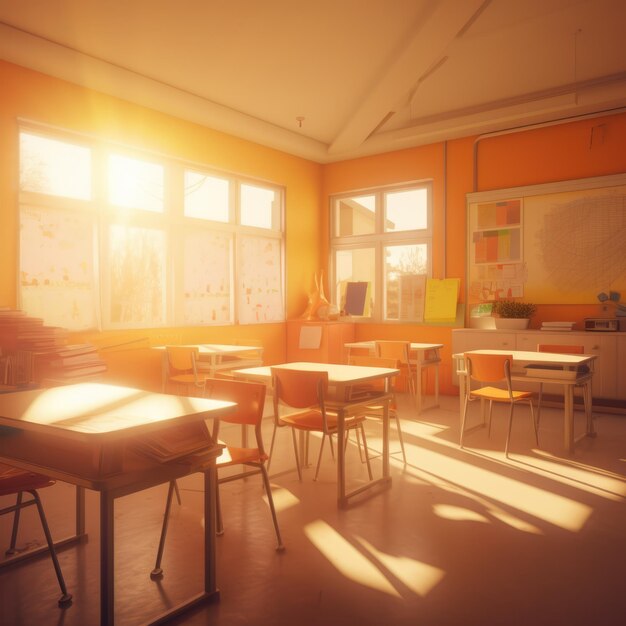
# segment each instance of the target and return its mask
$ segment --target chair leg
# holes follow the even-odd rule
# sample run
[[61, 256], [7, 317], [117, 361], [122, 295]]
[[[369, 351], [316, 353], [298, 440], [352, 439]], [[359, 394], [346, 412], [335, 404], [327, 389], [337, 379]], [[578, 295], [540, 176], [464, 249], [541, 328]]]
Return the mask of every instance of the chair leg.
[[509, 449], [509, 445], [512, 428], [512, 421], [514, 408], [514, 404], [510, 402], [510, 407], [508, 425], [508, 429], [506, 442], [505, 447], [505, 456], [508, 457], [509, 455], [508, 451]]
[[463, 448], [464, 442], [463, 443], [465, 429], [466, 419], [468, 407], [469, 397], [469, 391], [465, 398], [461, 423], [460, 442], [460, 448]]
[[277, 429], [277, 425], [274, 421], [274, 425], [270, 447], [267, 463], [267, 472], [269, 473], [270, 466], [272, 458], [273, 451], [275, 440]]
[[172, 499], [173, 498], [175, 481], [171, 481], [169, 485], [164, 516], [159, 544], [155, 566], [150, 575], [151, 579], [156, 579], [162, 577], [163, 573], [161, 566], [161, 562], [164, 548], [165, 540], [168, 528]]
[[539, 386], [538, 396], [537, 403], [537, 420], [536, 418], [537, 427], [539, 427], [540, 418], [542, 401], [543, 385], [543, 383], [540, 383]]
[[177, 501], [179, 505], [182, 505], [182, 502], [180, 492], [177, 481], [174, 481], [174, 488]]
[[538, 430], [538, 418], [536, 418], [533, 405], [531, 400], [529, 400], [529, 404], [530, 408], [532, 422], [533, 424], [536, 442], [537, 447], [539, 447]]
[[407, 463], [406, 458], [403, 436], [401, 428], [400, 421], [398, 414], [396, 412], [395, 417], [395, 418], [398, 435], [399, 440], [401, 448], [404, 465], [405, 464]]
[[302, 481], [302, 474], [298, 452], [298, 445], [297, 440], [296, 433], [294, 428], [292, 428], [292, 437], [295, 457], [299, 480]]
[[373, 476], [369, 457], [369, 453], [366, 439], [365, 430], [363, 425], [361, 422], [360, 427], [361, 435], [363, 440], [363, 444], [365, 455], [368, 472], [369, 479], [373, 481]]
[[36, 490], [29, 490], [28, 492], [32, 495], [35, 501], [50, 553], [62, 595], [58, 602], [59, 606], [64, 606], [70, 604], [73, 596], [68, 593], [58, 559], [46, 518], [39, 496]]
[[260, 467], [263, 481], [274, 525], [277, 541], [277, 550], [280, 551], [284, 550], [284, 545], [283, 545], [278, 523], [277, 517], [270, 484], [268, 473], [263, 463]]
[[[327, 435], [323, 432], [319, 451], [314, 481], [316, 481], [318, 477], [319, 469], [320, 469], [323, 450]], [[329, 435], [329, 439], [331, 439], [331, 450], [332, 448], [332, 440], [330, 436]]]
[[16, 545], [18, 531], [22, 499], [22, 492], [19, 492], [16, 497], [16, 508], [14, 514], [11, 537], [10, 544], [9, 548], [5, 552], [6, 555], [12, 555], [16, 553], [15, 545]]

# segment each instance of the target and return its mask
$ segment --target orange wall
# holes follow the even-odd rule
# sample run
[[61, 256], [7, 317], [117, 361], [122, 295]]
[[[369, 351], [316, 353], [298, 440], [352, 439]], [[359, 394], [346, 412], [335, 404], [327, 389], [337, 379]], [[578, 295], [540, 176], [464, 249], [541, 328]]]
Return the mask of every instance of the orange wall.
[[[470, 192], [626, 172], [626, 113], [483, 138], [477, 144], [476, 173], [474, 169], [475, 136], [322, 166], [191, 123], [0, 61], [0, 84], [4, 85], [0, 106], [0, 305], [16, 306], [17, 183], [17, 118], [21, 117], [98, 136], [284, 185], [286, 189], [286, 297], [288, 318], [298, 317], [304, 310], [315, 272], [328, 269], [328, 239], [329, 195], [369, 187], [423, 179], [433, 179], [434, 233], [433, 277], [458, 277], [462, 279], [461, 301], [465, 295], [466, 237], [466, 194]], [[139, 385], [155, 386], [158, 376], [158, 358], [147, 347], [163, 338], [164, 330], [148, 329], [87, 336], [100, 346], [135, 341], [117, 352], [104, 350], [113, 379]], [[275, 363], [285, 359], [285, 324], [274, 324], [248, 327], [205, 327], [172, 330], [184, 342], [254, 338], [263, 340], [267, 362]], [[356, 339], [395, 338], [441, 342], [445, 344], [442, 367], [442, 392], [457, 393], [450, 380], [451, 327], [392, 324], [357, 324]], [[541, 305], [533, 323], [561, 318], [578, 319], [599, 314], [597, 305], [563, 307]]]
[[[466, 194], [471, 192], [606, 175], [626, 172], [626, 114], [619, 114], [493, 136], [471, 137], [370, 157], [326, 165], [323, 171], [324, 218], [327, 222], [329, 195], [371, 186], [397, 183], [424, 178], [434, 178], [434, 242], [433, 277], [457, 277], [461, 279], [460, 301], [465, 300], [466, 256]], [[459, 391], [451, 383], [450, 345], [452, 328], [411, 324], [363, 324], [356, 325], [356, 340], [402, 338], [406, 340], [444, 343], [441, 385], [443, 393], [455, 394]], [[531, 325], [538, 328], [543, 320], [578, 319], [602, 315], [601, 307], [596, 304], [583, 305], [540, 305]], [[327, 245], [324, 253], [328, 259]], [[477, 158], [474, 163], [475, 145]]]
[[[286, 245], [287, 284], [286, 293], [287, 316], [298, 316], [307, 304], [307, 292], [302, 288], [322, 265], [319, 243], [324, 237], [318, 218], [320, 208], [321, 166], [317, 164], [102, 94], [8, 63], [0, 61], [0, 83], [3, 87], [0, 102], [0, 306], [16, 306], [16, 284], [18, 176], [17, 121], [22, 118], [104, 138], [108, 140], [242, 174], [284, 186], [286, 190], [286, 221], [289, 234]], [[144, 346], [156, 343], [163, 330], [146, 330], [74, 336], [72, 340], [90, 339], [100, 346], [132, 342], [121, 352], [103, 351], [110, 366], [109, 377], [116, 381], [151, 387], [157, 384], [158, 358]], [[250, 327], [209, 327], [182, 329], [184, 341], [224, 341], [248, 337], [262, 340], [267, 362], [284, 362], [286, 353], [286, 336], [284, 323]]]

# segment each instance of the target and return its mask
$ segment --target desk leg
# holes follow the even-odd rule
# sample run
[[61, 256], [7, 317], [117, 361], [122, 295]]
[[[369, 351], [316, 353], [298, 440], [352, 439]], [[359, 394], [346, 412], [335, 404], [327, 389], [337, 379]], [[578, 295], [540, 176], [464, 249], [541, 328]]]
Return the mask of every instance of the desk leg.
[[103, 490], [100, 495], [100, 588], [101, 626], [113, 626], [114, 622], [114, 498]]
[[423, 404], [423, 399], [422, 395], [423, 391], [422, 382], [422, 378], [423, 372], [421, 364], [418, 359], [418, 361], [415, 367], [415, 388], [417, 411], [418, 416], [421, 413]]
[[76, 521], [75, 519], [76, 535], [81, 538], [85, 533], [85, 489], [82, 487], [76, 486]]
[[382, 461], [383, 479], [388, 479], [390, 475], [390, 461], [389, 428], [389, 415], [390, 411], [389, 409], [390, 401], [389, 399], [384, 402], [383, 417], [383, 438]]
[[459, 409], [460, 429], [462, 426], [462, 421], [463, 413], [465, 398], [467, 392], [466, 387], [466, 376], [465, 372], [457, 371], [459, 383]]
[[570, 384], [566, 384], [564, 391], [564, 446], [566, 451], [572, 453], [574, 446], [574, 425], [573, 402], [573, 392], [574, 386]]
[[337, 473], [338, 495], [338, 503], [339, 507], [344, 507], [347, 503], [345, 479], [345, 447], [344, 443], [345, 439], [345, 412], [340, 408], [338, 416], [337, 441]]
[[218, 593], [217, 589], [215, 556], [216, 548], [216, 500], [217, 478], [216, 468], [213, 466], [204, 471], [204, 510], [205, 522], [204, 543], [205, 547], [204, 562], [204, 589], [207, 597], [216, 598]]

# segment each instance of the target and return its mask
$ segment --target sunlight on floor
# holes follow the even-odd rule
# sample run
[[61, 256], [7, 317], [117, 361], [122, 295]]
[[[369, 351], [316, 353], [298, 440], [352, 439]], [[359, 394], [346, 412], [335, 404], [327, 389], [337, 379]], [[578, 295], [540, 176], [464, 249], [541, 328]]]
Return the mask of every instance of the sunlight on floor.
[[[575, 532], [582, 528], [592, 511], [590, 507], [550, 491], [544, 490], [492, 471], [478, 467], [469, 462], [458, 460], [447, 454], [441, 454], [418, 446], [410, 456], [419, 460], [421, 467], [428, 468], [428, 472], [423, 472], [418, 468], [411, 466], [407, 471], [424, 480], [430, 481], [432, 476], [439, 477], [455, 485], [462, 487], [470, 493], [480, 495], [559, 527]], [[502, 468], [500, 464], [496, 469], [499, 473]]]
[[[291, 507], [298, 505], [300, 501], [290, 490], [272, 483], [271, 486], [275, 508], [277, 512], [285, 511]], [[269, 507], [267, 497], [264, 493], [263, 499]]]
[[317, 521], [305, 526], [305, 533], [309, 539], [332, 564], [347, 578], [366, 587], [377, 590], [395, 597], [403, 597], [390, 579], [391, 575], [395, 580], [396, 586], [407, 588], [416, 595], [423, 596], [430, 592], [444, 577], [445, 573], [439, 568], [405, 557], [394, 556], [381, 552], [365, 539], [359, 537], [355, 538], [371, 556], [369, 558], [325, 522]]
[[397, 578], [400, 583], [408, 588], [415, 594], [423, 597], [429, 593], [445, 576], [445, 572], [438, 568], [416, 560], [406, 557], [402, 557], [392, 556], [379, 551], [371, 544], [362, 538], [357, 538], [360, 543], [392, 574]]
[[616, 474], [571, 460], [555, 457], [541, 450], [533, 450], [533, 456], [516, 455], [514, 460], [524, 464], [525, 469], [533, 471], [557, 481], [614, 501], [622, 501], [626, 495], [626, 479]]
[[377, 590], [396, 597], [401, 596], [376, 565], [347, 541], [329, 525], [321, 521], [316, 521], [305, 526], [304, 530], [306, 535], [335, 568], [347, 578], [366, 587]]

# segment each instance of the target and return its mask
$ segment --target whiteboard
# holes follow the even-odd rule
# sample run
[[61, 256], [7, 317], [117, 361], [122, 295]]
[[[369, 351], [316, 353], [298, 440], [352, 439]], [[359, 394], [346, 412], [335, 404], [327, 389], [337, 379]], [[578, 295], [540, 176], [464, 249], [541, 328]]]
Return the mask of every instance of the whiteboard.
[[[474, 304], [495, 299], [489, 288], [500, 289], [496, 297], [518, 296], [527, 301], [549, 304], [582, 304], [595, 303], [599, 292], [618, 291], [626, 298], [626, 174], [468, 194], [468, 258], [467, 303]], [[490, 202], [503, 202], [512, 199], [521, 199], [522, 254], [517, 263], [476, 263], [476, 241], [480, 239], [476, 225], [479, 208]]]

